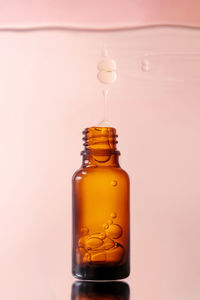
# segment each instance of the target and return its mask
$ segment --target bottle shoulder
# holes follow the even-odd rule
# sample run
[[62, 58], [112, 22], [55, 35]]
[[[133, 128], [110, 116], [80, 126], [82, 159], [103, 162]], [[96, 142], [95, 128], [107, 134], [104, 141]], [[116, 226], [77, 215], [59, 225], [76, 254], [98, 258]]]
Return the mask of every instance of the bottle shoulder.
[[80, 167], [77, 171], [76, 170], [72, 177], [72, 181], [75, 181], [80, 180], [84, 178], [88, 178], [92, 176], [100, 176], [98, 177], [104, 176], [108, 176], [113, 175], [122, 178], [127, 181], [129, 181], [129, 176], [127, 172], [123, 169], [120, 167], [90, 167], [84, 168]]

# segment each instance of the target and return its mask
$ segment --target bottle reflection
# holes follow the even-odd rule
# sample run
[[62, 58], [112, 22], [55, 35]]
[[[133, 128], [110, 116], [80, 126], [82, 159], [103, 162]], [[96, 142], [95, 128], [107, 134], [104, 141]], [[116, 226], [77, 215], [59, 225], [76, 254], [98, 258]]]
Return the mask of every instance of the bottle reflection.
[[72, 286], [72, 291], [71, 300], [129, 300], [130, 293], [129, 286], [127, 283], [123, 282], [92, 282], [76, 281]]

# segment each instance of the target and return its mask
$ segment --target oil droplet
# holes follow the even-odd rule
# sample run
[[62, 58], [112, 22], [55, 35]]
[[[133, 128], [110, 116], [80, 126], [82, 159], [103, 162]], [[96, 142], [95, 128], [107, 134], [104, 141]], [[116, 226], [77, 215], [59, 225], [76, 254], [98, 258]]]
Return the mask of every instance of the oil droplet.
[[116, 218], [117, 216], [118, 215], [114, 212], [112, 212], [110, 216], [112, 217], [110, 218]]
[[86, 240], [85, 244], [85, 248], [88, 250], [92, 250], [99, 247], [103, 244], [103, 241], [101, 239], [94, 237], [89, 238], [88, 240]]
[[141, 66], [141, 70], [144, 72], [148, 72], [150, 70], [149, 61], [148, 59], [144, 59], [143, 61], [142, 59]]
[[88, 237], [91, 238], [98, 238], [103, 240], [103, 238], [104, 240], [106, 236], [105, 233], [96, 233], [92, 234]]
[[108, 229], [109, 227], [109, 225], [108, 224], [104, 224], [103, 227], [104, 229]]
[[105, 239], [106, 236], [105, 233], [101, 233], [100, 235], [99, 233], [99, 238], [101, 239]]
[[106, 233], [107, 237], [110, 237], [112, 239], [117, 239], [121, 237], [122, 235], [122, 230], [121, 226], [116, 224], [112, 224], [107, 230], [106, 228]]
[[118, 183], [117, 180], [113, 180], [111, 183], [111, 185], [115, 187], [115, 185], [116, 187]]
[[104, 241], [104, 242], [103, 246], [105, 250], [109, 250], [110, 248], [114, 247], [115, 243], [112, 239], [108, 238], [107, 237]]

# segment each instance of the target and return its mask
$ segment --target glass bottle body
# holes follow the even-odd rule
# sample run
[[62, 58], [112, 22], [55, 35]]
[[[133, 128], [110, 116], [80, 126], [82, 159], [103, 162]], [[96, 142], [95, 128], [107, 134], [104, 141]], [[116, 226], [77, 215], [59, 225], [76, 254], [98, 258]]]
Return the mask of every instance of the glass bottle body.
[[97, 153], [86, 152], [83, 161], [83, 166], [74, 174], [72, 183], [73, 199], [73, 268], [72, 272], [75, 277], [81, 279], [96, 280], [117, 279], [126, 278], [129, 274], [129, 210], [129, 178], [127, 174], [118, 164], [118, 152], [109, 152], [104, 150]]

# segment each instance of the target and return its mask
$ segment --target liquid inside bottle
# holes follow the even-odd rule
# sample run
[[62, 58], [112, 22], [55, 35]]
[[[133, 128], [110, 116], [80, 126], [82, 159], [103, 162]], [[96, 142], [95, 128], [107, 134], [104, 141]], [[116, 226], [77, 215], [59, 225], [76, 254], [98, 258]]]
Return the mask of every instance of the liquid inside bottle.
[[124, 278], [128, 276], [130, 271], [129, 260], [129, 178], [126, 172], [120, 167], [118, 159], [120, 152], [116, 149], [117, 139], [116, 129], [110, 127], [93, 127], [85, 129], [84, 133], [84, 145], [85, 149], [82, 151], [83, 161], [81, 168], [74, 174], [72, 183], [73, 197], [73, 253], [72, 272], [75, 277], [81, 279], [95, 280], [118, 279]]

